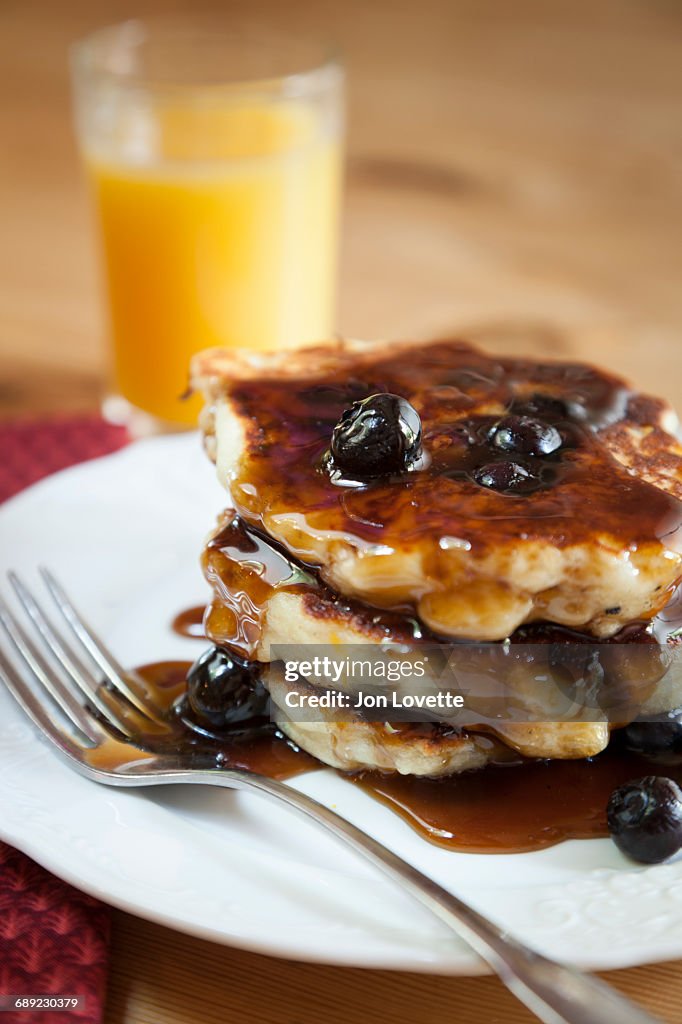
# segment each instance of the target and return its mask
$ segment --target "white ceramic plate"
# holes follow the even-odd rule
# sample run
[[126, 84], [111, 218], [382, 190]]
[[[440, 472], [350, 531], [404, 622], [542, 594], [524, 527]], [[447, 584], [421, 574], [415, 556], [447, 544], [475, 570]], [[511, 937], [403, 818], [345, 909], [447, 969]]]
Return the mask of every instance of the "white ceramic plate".
[[[7, 694], [0, 692], [0, 835], [64, 879], [118, 907], [203, 937], [279, 956], [350, 965], [471, 974], [485, 969], [474, 955], [442, 925], [335, 840], [255, 796], [193, 786], [131, 792], [100, 787], [74, 774], [40, 741]], [[140, 442], [116, 454], [70, 469], [38, 484], [0, 509], [0, 538], [4, 568], [15, 567], [39, 588], [36, 565], [50, 566], [125, 664], [195, 657], [201, 647], [174, 635], [168, 627], [175, 613], [208, 597], [198, 564], [201, 544], [224, 500], [195, 434]], [[540, 852], [504, 856], [460, 854], [430, 846], [391, 812], [330, 771], [306, 775], [291, 783], [324, 801], [539, 950], [587, 968], [612, 968], [682, 956], [682, 862], [648, 868], [633, 867], [608, 840], [571, 841]]]

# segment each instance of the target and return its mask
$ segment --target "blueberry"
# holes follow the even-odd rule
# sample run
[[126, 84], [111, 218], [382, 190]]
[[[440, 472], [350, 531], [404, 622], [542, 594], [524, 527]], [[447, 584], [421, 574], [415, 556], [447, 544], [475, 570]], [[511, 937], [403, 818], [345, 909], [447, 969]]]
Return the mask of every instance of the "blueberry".
[[542, 419], [564, 420], [569, 418], [569, 411], [565, 402], [555, 397], [540, 393], [535, 393], [528, 397], [514, 400], [511, 411], [521, 416], [536, 417]]
[[529, 470], [520, 463], [512, 461], [502, 461], [490, 463], [479, 467], [472, 474], [475, 482], [489, 489], [503, 492], [524, 490], [534, 483], [535, 479]]
[[418, 413], [406, 399], [390, 393], [378, 393], [356, 402], [345, 411], [333, 431], [330, 450], [332, 469], [350, 477], [365, 480], [403, 472], [417, 459], [421, 451], [421, 423]]
[[673, 780], [658, 776], [651, 776], [628, 782], [615, 790], [610, 797], [607, 810], [608, 827], [612, 838], [620, 850], [632, 859], [642, 863], [660, 863], [679, 851], [682, 846], [682, 790]]
[[199, 722], [217, 729], [228, 727], [267, 714], [268, 693], [258, 674], [258, 666], [221, 647], [212, 647], [203, 653], [190, 669], [187, 676], [188, 689], [187, 696], [190, 709]]
[[682, 720], [678, 717], [662, 717], [656, 720], [632, 722], [622, 730], [622, 738], [627, 749], [633, 752], [647, 756], [654, 756], [677, 755], [682, 754]]
[[489, 440], [493, 447], [499, 450], [535, 456], [543, 456], [551, 454], [559, 449], [562, 443], [561, 435], [555, 427], [542, 421], [526, 416], [509, 415], [500, 420], [492, 429], [489, 435]]

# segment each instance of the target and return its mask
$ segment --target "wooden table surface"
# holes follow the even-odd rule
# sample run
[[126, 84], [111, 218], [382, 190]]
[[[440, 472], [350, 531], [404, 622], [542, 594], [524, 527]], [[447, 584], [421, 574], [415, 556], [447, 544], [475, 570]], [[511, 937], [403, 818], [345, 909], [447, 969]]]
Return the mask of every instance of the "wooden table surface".
[[[245, 1], [210, 5], [299, 31], [322, 31], [341, 41], [350, 71], [350, 152], [341, 289], [340, 330], [351, 335], [396, 337], [457, 331], [495, 350], [553, 356], [584, 356], [623, 372], [682, 406], [682, 252], [681, 8], [677, 0], [376, 0]], [[103, 331], [87, 205], [70, 130], [65, 53], [68, 43], [96, 26], [150, 11], [192, 9], [193, 3], [116, 0], [6, 0], [0, 9], [0, 72], [4, 77], [0, 106], [2, 217], [0, 232], [0, 335], [3, 353], [0, 394], [4, 415], [96, 408], [103, 381]], [[214, 946], [116, 912], [107, 1023], [116, 1024], [226, 1022], [282, 1024], [439, 1021], [523, 1022], [532, 1019], [493, 978], [453, 979], [295, 964]], [[682, 962], [610, 973], [609, 980], [669, 1021], [682, 1021]]]

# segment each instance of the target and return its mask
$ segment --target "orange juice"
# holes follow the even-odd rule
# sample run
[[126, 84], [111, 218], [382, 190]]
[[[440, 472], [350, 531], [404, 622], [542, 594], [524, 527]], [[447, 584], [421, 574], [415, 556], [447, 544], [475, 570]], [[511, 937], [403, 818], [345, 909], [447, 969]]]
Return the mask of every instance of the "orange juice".
[[135, 407], [171, 423], [195, 424], [200, 401], [197, 397], [181, 398], [187, 387], [187, 366], [193, 352], [216, 345], [266, 349], [295, 346], [330, 336], [333, 326], [333, 302], [341, 157], [339, 139], [322, 136], [314, 112], [302, 103], [287, 101], [274, 104], [195, 108], [168, 105], [153, 112], [157, 134], [153, 159], [125, 162], [85, 152], [101, 229], [113, 340], [115, 389]]

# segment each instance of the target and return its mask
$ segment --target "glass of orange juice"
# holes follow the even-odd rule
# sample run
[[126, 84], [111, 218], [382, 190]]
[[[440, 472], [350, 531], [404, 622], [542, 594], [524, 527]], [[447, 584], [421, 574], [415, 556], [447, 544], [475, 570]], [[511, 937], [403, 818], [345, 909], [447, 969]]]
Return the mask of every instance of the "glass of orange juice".
[[233, 30], [218, 22], [169, 18], [133, 21], [102, 30], [74, 46], [72, 57], [76, 125], [100, 228], [113, 355], [113, 394], [105, 403], [105, 415], [127, 422], [135, 434], [194, 426], [200, 402], [186, 392], [189, 357], [202, 348], [219, 345], [265, 350], [292, 347], [329, 337], [333, 330], [343, 128], [343, 72], [339, 62], [308, 41]]

